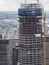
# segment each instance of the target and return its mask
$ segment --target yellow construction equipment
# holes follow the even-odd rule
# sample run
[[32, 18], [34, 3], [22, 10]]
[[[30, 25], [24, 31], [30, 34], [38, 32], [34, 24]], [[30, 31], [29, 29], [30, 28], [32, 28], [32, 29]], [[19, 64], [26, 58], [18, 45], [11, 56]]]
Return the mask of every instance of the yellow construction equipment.
[[46, 14], [44, 17], [44, 45], [43, 49], [44, 53], [44, 65], [46, 65], [46, 33], [45, 35], [46, 31], [46, 23], [45, 25]]

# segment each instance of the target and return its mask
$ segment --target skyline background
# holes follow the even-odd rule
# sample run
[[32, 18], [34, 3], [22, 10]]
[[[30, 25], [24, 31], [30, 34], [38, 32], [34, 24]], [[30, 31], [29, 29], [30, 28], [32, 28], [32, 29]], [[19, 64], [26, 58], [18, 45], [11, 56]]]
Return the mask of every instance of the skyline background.
[[[0, 11], [17, 11], [20, 6], [21, 3], [25, 3], [25, 2], [26, 1], [26, 3], [31, 3], [36, 2], [36, 0], [4, 0], [0, 0]], [[44, 7], [45, 11], [49, 11], [49, 0], [39, 0], [40, 2]]]

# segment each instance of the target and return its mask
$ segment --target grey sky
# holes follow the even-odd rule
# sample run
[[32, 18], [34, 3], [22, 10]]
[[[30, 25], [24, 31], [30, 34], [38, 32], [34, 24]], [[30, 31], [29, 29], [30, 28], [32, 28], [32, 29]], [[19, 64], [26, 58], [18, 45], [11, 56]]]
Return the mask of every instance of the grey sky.
[[[25, 2], [25, 0], [0, 0], [0, 11], [16, 11], [20, 5], [20, 4]], [[44, 5], [45, 11], [49, 11], [49, 0], [40, 0], [40, 2]], [[26, 0], [28, 3], [35, 1], [33, 0]]]

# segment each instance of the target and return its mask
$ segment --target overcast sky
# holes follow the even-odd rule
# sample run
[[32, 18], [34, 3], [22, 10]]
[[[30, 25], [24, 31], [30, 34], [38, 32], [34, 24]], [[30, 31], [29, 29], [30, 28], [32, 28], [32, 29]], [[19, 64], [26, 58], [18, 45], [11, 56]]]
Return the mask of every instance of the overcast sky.
[[[25, 2], [25, 0], [4, 0], [0, 0], [0, 11], [16, 11], [20, 5], [20, 4]], [[40, 2], [44, 5], [45, 11], [49, 11], [49, 0], [40, 0]], [[35, 0], [26, 0], [28, 2], [33, 2]]]

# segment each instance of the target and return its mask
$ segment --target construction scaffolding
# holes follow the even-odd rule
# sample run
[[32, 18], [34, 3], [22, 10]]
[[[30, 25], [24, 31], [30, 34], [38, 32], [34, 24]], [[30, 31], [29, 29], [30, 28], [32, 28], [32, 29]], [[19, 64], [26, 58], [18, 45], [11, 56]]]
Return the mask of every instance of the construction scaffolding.
[[45, 37], [44, 40], [43, 39], [43, 36], [44, 32], [42, 30], [42, 21], [44, 17], [43, 11], [44, 13], [42, 6], [39, 4], [22, 4], [20, 9], [19, 10], [18, 14], [19, 16], [19, 38], [20, 40], [18, 52], [18, 61], [20, 65], [45, 65], [44, 62], [45, 62], [44, 57], [43, 47], [44, 47], [43, 41], [46, 42], [45, 41]]

